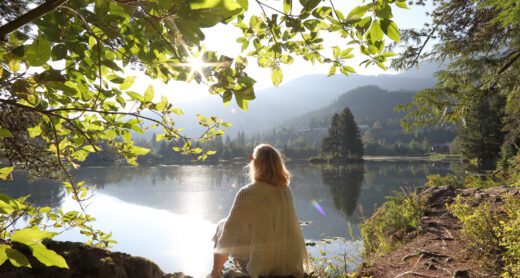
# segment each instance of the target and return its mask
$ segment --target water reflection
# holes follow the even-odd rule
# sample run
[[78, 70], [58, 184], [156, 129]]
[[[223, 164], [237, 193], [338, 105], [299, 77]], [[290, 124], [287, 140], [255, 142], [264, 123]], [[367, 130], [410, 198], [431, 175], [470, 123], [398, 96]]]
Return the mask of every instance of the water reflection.
[[[111, 231], [119, 242], [115, 250], [124, 251], [132, 254], [151, 258], [167, 271], [188, 271], [210, 267], [211, 247], [209, 241], [215, 225], [221, 218], [226, 217], [237, 191], [250, 181], [244, 174], [242, 165], [229, 164], [217, 166], [192, 166], [83, 168], [75, 173], [77, 179], [83, 179], [91, 186], [96, 186], [94, 199], [88, 210], [97, 219], [96, 228]], [[381, 162], [367, 162], [343, 167], [323, 167], [304, 164], [288, 164], [293, 176], [291, 184], [296, 209], [299, 219], [313, 222], [303, 228], [305, 238], [316, 240], [329, 236], [349, 237], [348, 232], [351, 223], [354, 238], [359, 238], [358, 224], [385, 201], [385, 196], [393, 195], [395, 191], [400, 191], [403, 186], [412, 187], [423, 184], [428, 174], [446, 174], [451, 171], [449, 164]], [[16, 173], [14, 182], [0, 183], [0, 191], [16, 197], [32, 194], [31, 201], [38, 205], [76, 209], [72, 201], [65, 197], [62, 187], [58, 182], [44, 181], [30, 182], [24, 174]], [[79, 234], [68, 233], [64, 236], [72, 240], [83, 240]]]
[[[164, 210], [160, 210], [128, 203], [102, 193], [97, 193], [88, 209], [89, 213], [96, 217], [95, 228], [107, 231], [111, 231], [118, 243], [113, 247], [113, 251], [121, 251], [148, 258], [160, 265], [163, 271], [170, 272], [182, 271], [197, 277], [201, 277], [211, 271], [212, 255], [212, 244], [211, 239], [214, 229], [214, 224], [200, 218], [172, 213]], [[69, 231], [57, 237], [58, 239], [76, 241], [81, 240], [77, 231]], [[63, 204], [63, 208], [69, 210], [77, 209], [74, 201], [67, 199]]]
[[28, 195], [30, 195], [28, 201], [37, 206], [60, 207], [65, 196], [65, 191], [60, 183], [56, 181], [43, 179], [39, 180], [32, 180], [26, 173], [20, 172], [15, 172], [13, 175], [13, 181], [0, 181], [0, 192], [16, 198]]
[[[347, 219], [351, 218], [357, 206], [357, 201], [361, 192], [361, 189], [364, 178], [364, 164], [352, 164], [354, 165], [342, 166], [326, 166], [321, 170], [322, 182], [329, 187], [332, 198], [337, 209], [339, 209]], [[359, 209], [358, 211], [358, 215], [363, 210]]]

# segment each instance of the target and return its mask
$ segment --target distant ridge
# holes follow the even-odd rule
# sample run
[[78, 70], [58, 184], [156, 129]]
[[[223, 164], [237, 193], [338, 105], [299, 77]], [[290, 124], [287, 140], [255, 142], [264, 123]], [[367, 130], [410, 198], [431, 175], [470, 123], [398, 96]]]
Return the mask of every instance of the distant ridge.
[[426, 70], [415, 70], [394, 75], [390, 74], [385, 74], [374, 76], [366, 76], [353, 74], [349, 76], [337, 75], [330, 77], [320, 74], [307, 75], [290, 81], [278, 87], [261, 90], [256, 93], [256, 99], [249, 104], [249, 111], [245, 112], [239, 109], [233, 101], [228, 107], [223, 106], [218, 97], [180, 105], [186, 115], [177, 120], [176, 126], [185, 128], [186, 133], [196, 135], [198, 131], [195, 115], [199, 113], [206, 115], [215, 115], [233, 123], [233, 127], [229, 129], [227, 134], [234, 137], [239, 130], [248, 133], [267, 130], [286, 122], [295, 117], [328, 105], [337, 99], [343, 93], [361, 86], [372, 85], [394, 92], [409, 91], [416, 91], [434, 86], [437, 80], [433, 78], [433, 65], [427, 63]]
[[[246, 133], [254, 133], [272, 129], [281, 125], [294, 124], [290, 120], [312, 111], [318, 110], [334, 102], [344, 93], [359, 87], [372, 85], [391, 92], [392, 96], [387, 97], [402, 97], [398, 95], [403, 91], [418, 91], [425, 88], [430, 88], [436, 84], [436, 80], [433, 75], [437, 68], [434, 64], [422, 64], [420, 68], [397, 74], [383, 74], [374, 76], [356, 75], [345, 76], [340, 74], [329, 77], [323, 74], [310, 74], [287, 82], [280, 86], [261, 90], [256, 92], [256, 99], [249, 103], [249, 111], [243, 111], [235, 104], [234, 99], [226, 108], [218, 96], [197, 101], [179, 104], [185, 114], [176, 118], [176, 127], [184, 128], [184, 133], [190, 136], [195, 136], [201, 134], [201, 128], [197, 125], [196, 115], [200, 113], [207, 116], [216, 116], [234, 124], [227, 131], [227, 135], [235, 137], [238, 131], [242, 131]], [[151, 131], [143, 136], [150, 137]], [[383, 101], [380, 105], [387, 105]], [[151, 113], [149, 116], [154, 117]]]
[[370, 125], [377, 121], [383, 121], [394, 120], [398, 122], [402, 115], [395, 111], [395, 107], [401, 104], [405, 104], [412, 101], [415, 91], [387, 91], [373, 85], [368, 85], [359, 87], [344, 93], [332, 103], [328, 105], [293, 118], [281, 124], [280, 127], [289, 126], [297, 128], [306, 128], [310, 126], [312, 121], [320, 126], [328, 126], [329, 120], [334, 113], [339, 113], [345, 107], [349, 107], [353, 114], [358, 125]]

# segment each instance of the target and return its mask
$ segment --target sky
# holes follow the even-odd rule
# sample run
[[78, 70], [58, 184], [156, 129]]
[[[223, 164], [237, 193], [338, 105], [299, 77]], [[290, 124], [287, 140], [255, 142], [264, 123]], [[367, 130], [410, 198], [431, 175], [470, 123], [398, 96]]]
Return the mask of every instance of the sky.
[[[138, 92], [142, 93], [150, 83], [154, 86], [156, 98], [166, 95], [172, 103], [193, 103], [199, 100], [210, 97], [207, 86], [203, 84], [190, 83], [171, 81], [167, 84], [151, 79], [136, 71], [129, 70], [127, 75], [136, 75], [137, 79], [132, 89]], [[217, 26], [203, 30], [206, 36], [204, 43], [207, 49], [232, 57], [241, 53], [241, 45], [235, 42], [236, 38], [240, 36], [242, 32], [233, 26], [218, 24]], [[401, 9], [393, 6], [394, 20], [400, 29], [422, 27], [424, 23], [430, 22], [425, 12], [431, 10], [431, 4], [424, 6], [411, 5], [409, 9]], [[331, 65], [312, 64], [301, 59], [296, 59], [291, 65], [281, 65], [284, 76], [283, 84], [291, 80], [310, 74], [327, 74]], [[270, 75], [270, 69], [260, 68], [254, 59], [250, 58], [247, 73], [258, 82], [255, 85], [255, 91], [273, 87]], [[384, 71], [376, 66], [367, 67], [359, 67], [359, 63], [366, 57], [359, 55], [359, 50], [355, 49], [353, 53], [357, 55], [353, 59], [349, 59], [349, 65], [355, 68], [357, 73], [363, 75], [396, 74], [391, 70]], [[361, 0], [335, 1], [336, 8], [346, 14], [355, 6], [362, 4]], [[345, 42], [335, 37], [325, 35], [325, 51], [331, 51], [330, 47], [336, 45], [344, 48]], [[245, 16], [262, 13], [254, 1], [250, 1], [250, 7]], [[282, 9], [282, 1], [270, 1], [269, 4]]]

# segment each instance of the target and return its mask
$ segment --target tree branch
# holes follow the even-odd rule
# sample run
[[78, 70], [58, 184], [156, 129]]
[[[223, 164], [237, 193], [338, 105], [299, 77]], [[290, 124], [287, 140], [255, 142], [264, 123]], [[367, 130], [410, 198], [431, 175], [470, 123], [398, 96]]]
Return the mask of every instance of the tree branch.
[[47, 0], [47, 1], [35, 8], [31, 10], [12, 21], [7, 23], [0, 27], [0, 39], [5, 40], [5, 37], [12, 32], [35, 20], [36, 20], [51, 12], [59, 6], [63, 4], [69, 0]]

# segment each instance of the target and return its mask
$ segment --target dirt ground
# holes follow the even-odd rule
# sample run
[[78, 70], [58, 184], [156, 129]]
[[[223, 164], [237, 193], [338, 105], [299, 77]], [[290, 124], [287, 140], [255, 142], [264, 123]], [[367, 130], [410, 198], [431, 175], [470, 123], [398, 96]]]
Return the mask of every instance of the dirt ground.
[[406, 277], [451, 277], [455, 278], [476, 277], [499, 277], [498, 273], [493, 272], [490, 267], [486, 265], [487, 260], [479, 257], [467, 249], [467, 245], [460, 235], [461, 226], [457, 219], [446, 209], [446, 204], [452, 203], [455, 197], [459, 194], [464, 198], [473, 197], [477, 199], [471, 204], [477, 206], [482, 200], [489, 200], [496, 206], [502, 202], [502, 197], [505, 192], [509, 192], [520, 198], [520, 193], [518, 189], [501, 187], [486, 189], [465, 189], [459, 190], [447, 187], [428, 188], [426, 186], [420, 194], [428, 194], [428, 209], [425, 215], [421, 220], [420, 231], [406, 236], [412, 237], [410, 241], [397, 249], [374, 260], [371, 266], [363, 265], [360, 271], [361, 275], [375, 278], [384, 277], [393, 277], [397, 278]]

